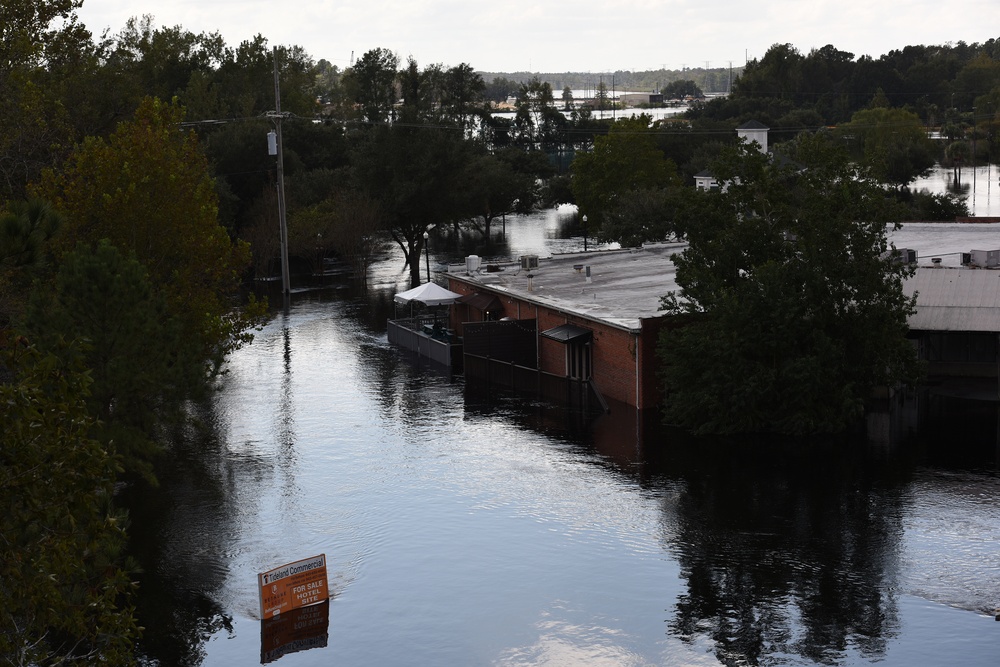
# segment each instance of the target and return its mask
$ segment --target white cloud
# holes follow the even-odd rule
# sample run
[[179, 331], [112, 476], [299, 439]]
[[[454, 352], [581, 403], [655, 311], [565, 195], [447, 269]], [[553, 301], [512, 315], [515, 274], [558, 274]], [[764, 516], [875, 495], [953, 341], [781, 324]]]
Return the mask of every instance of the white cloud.
[[180, 25], [191, 32], [219, 31], [231, 46], [260, 33], [272, 44], [296, 44], [315, 57], [345, 64], [353, 51], [355, 58], [374, 47], [393, 49], [403, 58], [411, 54], [421, 64], [440, 62], [447, 66], [465, 62], [480, 70], [599, 71], [651, 69], [665, 65], [669, 67], [741, 64], [745, 57], [761, 57], [773, 43], [790, 43], [804, 53], [828, 44], [857, 55], [878, 56], [907, 45], [987, 41], [1000, 24], [1000, 4], [993, 0], [968, 0], [958, 10], [949, 10], [937, 0], [831, 1], [776, 0], [768, 3], [691, 0], [580, 0], [570, 3], [536, 0], [515, 0], [486, 4], [441, 0], [416, 0], [406, 3], [382, 0], [305, 0], [292, 4], [248, 0], [242, 1], [162, 0], [146, 8], [117, 0], [85, 0], [79, 16], [95, 34], [109, 26], [116, 33], [130, 16], [152, 13], [157, 25]]

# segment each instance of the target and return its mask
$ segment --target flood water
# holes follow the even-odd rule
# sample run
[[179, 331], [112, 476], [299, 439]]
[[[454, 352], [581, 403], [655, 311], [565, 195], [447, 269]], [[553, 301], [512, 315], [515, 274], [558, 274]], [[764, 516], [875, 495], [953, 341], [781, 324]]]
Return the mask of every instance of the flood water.
[[[363, 292], [344, 284], [295, 293], [287, 315], [278, 311], [252, 345], [235, 353], [214, 400], [195, 409], [201, 425], [181, 435], [156, 489], [129, 488], [134, 552], [142, 567], [139, 615], [146, 632], [142, 647], [151, 662], [166, 665], [250, 665], [276, 659], [281, 665], [597, 666], [684, 665], [996, 665], [1000, 645], [1000, 494], [996, 442], [946, 430], [962, 448], [962, 457], [950, 456], [948, 442], [873, 447], [862, 441], [697, 440], [643, 421], [619, 405], [605, 416], [575, 414], [528, 399], [474, 388], [389, 346], [384, 331], [394, 289], [408, 287], [398, 258], [390, 255], [377, 268], [370, 288]], [[322, 632], [281, 652], [260, 617], [256, 574], [315, 554], [326, 554], [332, 600], [316, 610]], [[575, 244], [571, 229], [551, 214], [509, 222], [515, 255], [540, 243]]]
[[972, 217], [1000, 217], [1000, 169], [992, 163], [974, 167], [966, 167], [959, 172], [937, 164], [927, 175], [917, 179], [910, 187], [915, 191], [926, 190], [934, 194], [950, 193], [959, 196], [966, 204]]

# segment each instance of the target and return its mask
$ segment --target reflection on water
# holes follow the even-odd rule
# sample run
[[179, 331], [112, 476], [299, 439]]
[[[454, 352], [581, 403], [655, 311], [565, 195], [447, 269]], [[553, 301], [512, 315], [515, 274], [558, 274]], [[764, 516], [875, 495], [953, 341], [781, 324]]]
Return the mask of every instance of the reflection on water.
[[992, 164], [963, 168], [960, 172], [937, 164], [928, 175], [917, 179], [911, 186], [912, 191], [926, 190], [933, 194], [949, 193], [957, 195], [965, 201], [972, 216], [981, 217], [1000, 217], [1000, 168]]
[[872, 661], [884, 657], [888, 640], [899, 632], [897, 600], [899, 551], [901, 547], [900, 492], [886, 487], [877, 463], [830, 447], [816, 449], [763, 447], [751, 453], [737, 442], [685, 464], [693, 468], [685, 475], [685, 489], [673, 511], [677, 521], [668, 543], [681, 564], [688, 591], [677, 601], [670, 627], [684, 638], [706, 633], [713, 638], [719, 658], [738, 657], [738, 661], [757, 664], [773, 655], [798, 655], [811, 662], [832, 663], [843, 661], [849, 649]]
[[331, 594], [327, 646], [280, 657], [288, 665], [538, 665], [947, 664], [994, 665], [1000, 630], [990, 615], [999, 604], [1000, 483], [994, 470], [922, 467], [920, 451], [870, 448], [855, 442], [765, 442], [693, 439], [617, 407], [596, 419], [507, 393], [475, 390], [448, 372], [406, 357], [386, 344], [383, 321], [391, 311], [392, 268], [368, 294], [335, 289], [297, 295], [287, 316], [278, 315], [249, 347], [234, 354], [217, 396], [200, 410], [202, 429], [183, 434], [161, 473], [160, 489], [131, 489], [134, 550], [144, 569], [140, 610], [146, 654], [164, 665], [254, 665], [262, 658], [255, 573], [316, 553], [327, 553]]

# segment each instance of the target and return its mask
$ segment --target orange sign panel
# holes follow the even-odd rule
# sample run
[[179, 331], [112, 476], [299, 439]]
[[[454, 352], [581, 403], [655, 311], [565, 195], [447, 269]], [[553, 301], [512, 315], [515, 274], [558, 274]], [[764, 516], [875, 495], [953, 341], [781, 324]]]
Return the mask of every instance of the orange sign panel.
[[268, 619], [288, 611], [327, 600], [329, 598], [325, 554], [287, 564], [263, 573], [258, 574], [261, 619]]

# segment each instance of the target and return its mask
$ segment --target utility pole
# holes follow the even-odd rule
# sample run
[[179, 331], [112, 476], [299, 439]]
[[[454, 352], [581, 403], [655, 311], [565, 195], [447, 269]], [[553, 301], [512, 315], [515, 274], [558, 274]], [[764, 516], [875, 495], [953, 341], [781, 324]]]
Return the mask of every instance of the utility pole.
[[288, 240], [283, 175], [283, 160], [282, 119], [288, 115], [281, 112], [278, 67], [278, 50], [275, 46], [273, 50], [274, 67], [275, 111], [265, 114], [274, 122], [276, 129], [276, 138], [275, 151], [277, 158], [277, 170], [276, 174], [278, 207], [280, 234], [280, 245], [282, 269], [282, 289], [284, 305], [287, 310], [290, 293], [290, 278], [288, 260]]

